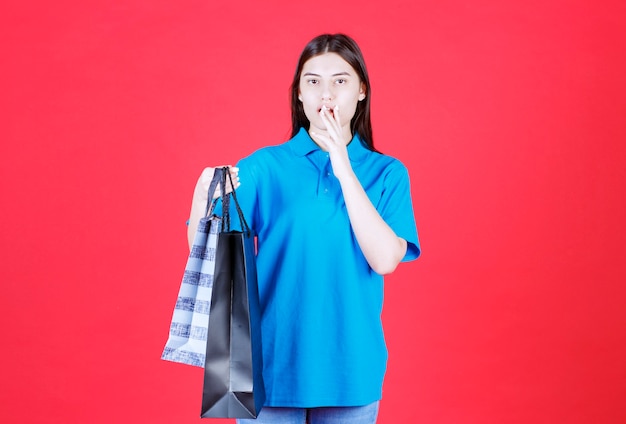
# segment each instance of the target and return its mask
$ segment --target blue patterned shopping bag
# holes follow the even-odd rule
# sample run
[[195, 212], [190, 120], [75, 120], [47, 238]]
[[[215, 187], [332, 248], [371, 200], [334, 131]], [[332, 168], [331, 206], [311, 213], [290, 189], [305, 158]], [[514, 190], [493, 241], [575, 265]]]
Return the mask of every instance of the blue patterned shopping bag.
[[[208, 191], [208, 200], [204, 217], [200, 221], [194, 239], [193, 245], [188, 258], [174, 309], [168, 338], [161, 359], [177, 362], [199, 367], [204, 367], [206, 354], [207, 334], [215, 265], [217, 240], [221, 225], [221, 218], [211, 214], [212, 208], [212, 201], [216, 187], [223, 179], [224, 168], [217, 168]], [[221, 187], [223, 193], [224, 187]]]
[[207, 334], [215, 264], [215, 251], [220, 221], [218, 217], [201, 218], [194, 240], [193, 246], [187, 262], [173, 314], [168, 338], [161, 358], [163, 359], [199, 367], [204, 367], [206, 350]]

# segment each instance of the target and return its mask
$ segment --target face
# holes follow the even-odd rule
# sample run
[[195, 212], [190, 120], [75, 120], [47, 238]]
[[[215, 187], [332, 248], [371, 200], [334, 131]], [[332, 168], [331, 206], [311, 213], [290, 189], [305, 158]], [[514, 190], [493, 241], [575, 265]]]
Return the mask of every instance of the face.
[[350, 123], [355, 113], [358, 102], [365, 98], [365, 86], [360, 80], [357, 73], [342, 57], [335, 53], [326, 53], [313, 57], [304, 63], [299, 84], [299, 99], [302, 103], [305, 114], [310, 123], [309, 131], [325, 133], [326, 127], [318, 113], [325, 106], [332, 111], [338, 105], [340, 122], [345, 137], [350, 141], [351, 137]]

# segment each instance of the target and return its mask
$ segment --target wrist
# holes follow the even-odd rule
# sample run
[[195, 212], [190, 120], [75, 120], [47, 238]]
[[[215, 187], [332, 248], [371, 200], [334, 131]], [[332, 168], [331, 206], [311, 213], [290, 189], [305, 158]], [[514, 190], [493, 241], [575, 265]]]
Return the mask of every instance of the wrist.
[[360, 184], [354, 172], [351, 167], [347, 167], [349, 168], [343, 170], [339, 173], [335, 173], [336, 178], [338, 179], [340, 184], [342, 188], [355, 184]]

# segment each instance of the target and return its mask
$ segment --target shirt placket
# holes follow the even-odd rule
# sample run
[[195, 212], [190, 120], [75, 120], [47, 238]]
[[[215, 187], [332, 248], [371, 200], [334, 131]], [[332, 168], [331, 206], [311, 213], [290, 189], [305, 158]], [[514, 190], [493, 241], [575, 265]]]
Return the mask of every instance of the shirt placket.
[[332, 198], [333, 189], [332, 188], [334, 185], [332, 169], [328, 153], [323, 151], [318, 151], [313, 154], [311, 158], [319, 172], [318, 177], [317, 191], [316, 194], [319, 199], [328, 199]]

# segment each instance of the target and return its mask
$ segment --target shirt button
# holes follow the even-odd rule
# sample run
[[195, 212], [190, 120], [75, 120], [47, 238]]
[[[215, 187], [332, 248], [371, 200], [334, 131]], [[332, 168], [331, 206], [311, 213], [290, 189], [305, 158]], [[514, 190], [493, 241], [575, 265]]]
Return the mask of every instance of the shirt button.
[[330, 172], [327, 172], [326, 175], [329, 176], [330, 176]]
[[328, 189], [326, 189], [328, 188], [324, 189], [324, 193], [328, 193]]

